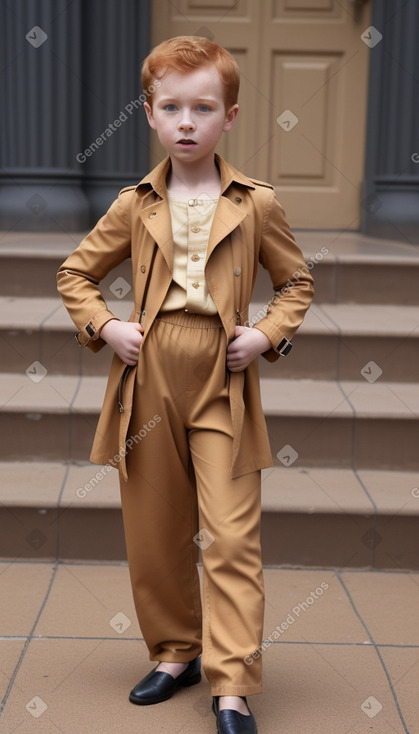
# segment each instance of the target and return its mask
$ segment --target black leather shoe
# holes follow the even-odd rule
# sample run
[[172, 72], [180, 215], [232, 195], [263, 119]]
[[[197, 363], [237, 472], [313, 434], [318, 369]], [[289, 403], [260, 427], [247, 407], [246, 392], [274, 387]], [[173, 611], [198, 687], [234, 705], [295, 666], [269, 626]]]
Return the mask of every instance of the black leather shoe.
[[[224, 709], [220, 711], [218, 710], [219, 696], [214, 696], [213, 701], [212, 708], [217, 718], [217, 734], [257, 734], [257, 728], [255, 720], [249, 708], [250, 715], [245, 715], [233, 709]], [[245, 702], [247, 703], [246, 697], [242, 697]]]
[[201, 678], [201, 672], [200, 657], [198, 657], [191, 661], [183, 672], [175, 678], [169, 673], [158, 671], [156, 669], [158, 665], [133, 688], [129, 696], [129, 700], [134, 703], [140, 705], [147, 705], [159, 703], [171, 698], [179, 686], [188, 687], [200, 682]]

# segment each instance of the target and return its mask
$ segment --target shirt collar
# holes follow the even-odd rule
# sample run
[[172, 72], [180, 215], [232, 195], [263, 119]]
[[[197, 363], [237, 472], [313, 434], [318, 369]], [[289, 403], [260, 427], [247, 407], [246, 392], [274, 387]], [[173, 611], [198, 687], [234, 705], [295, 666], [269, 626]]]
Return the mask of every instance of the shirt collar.
[[[157, 194], [163, 198], [167, 197], [166, 181], [171, 165], [170, 157], [168, 156], [159, 164], [137, 184], [136, 190], [143, 186], [151, 187]], [[220, 194], [222, 195], [232, 183], [237, 183], [252, 189], [256, 188], [251, 180], [228, 163], [219, 155], [215, 152], [215, 161], [220, 171], [221, 181], [221, 189]]]

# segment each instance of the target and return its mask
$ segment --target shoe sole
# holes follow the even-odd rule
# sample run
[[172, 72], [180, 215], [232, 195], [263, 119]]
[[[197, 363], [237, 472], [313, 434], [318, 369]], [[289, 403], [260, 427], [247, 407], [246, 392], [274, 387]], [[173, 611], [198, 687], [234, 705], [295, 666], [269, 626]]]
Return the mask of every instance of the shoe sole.
[[198, 684], [201, 680], [201, 673], [197, 674], [179, 682], [171, 693], [151, 700], [139, 700], [134, 697], [129, 696], [129, 700], [133, 703], [139, 705], [151, 705], [163, 702], [170, 699], [176, 692], [180, 687], [189, 687], [193, 685]]

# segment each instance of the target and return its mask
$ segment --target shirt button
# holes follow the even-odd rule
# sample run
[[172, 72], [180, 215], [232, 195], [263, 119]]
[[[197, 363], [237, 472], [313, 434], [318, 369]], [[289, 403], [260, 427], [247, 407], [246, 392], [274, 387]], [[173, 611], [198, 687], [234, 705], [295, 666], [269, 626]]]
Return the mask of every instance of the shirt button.
[[234, 267], [234, 275], [236, 276], [240, 276], [241, 272], [241, 268], [240, 267], [236, 267], [235, 269]]
[[200, 230], [200, 228], [196, 226], [193, 226], [191, 229], [193, 233], [198, 233]]
[[198, 260], [200, 259], [198, 254], [195, 253], [191, 256], [191, 260], [194, 262], [200, 261]]
[[146, 269], [147, 268], [143, 265], [142, 264], [141, 268], [140, 268], [142, 273], [145, 273]]
[[195, 206], [196, 204], [196, 199], [191, 199], [189, 200], [188, 201], [188, 205], [191, 206]]
[[192, 286], [196, 289], [199, 287], [199, 283], [195, 283], [197, 282], [193, 283], [192, 282]]

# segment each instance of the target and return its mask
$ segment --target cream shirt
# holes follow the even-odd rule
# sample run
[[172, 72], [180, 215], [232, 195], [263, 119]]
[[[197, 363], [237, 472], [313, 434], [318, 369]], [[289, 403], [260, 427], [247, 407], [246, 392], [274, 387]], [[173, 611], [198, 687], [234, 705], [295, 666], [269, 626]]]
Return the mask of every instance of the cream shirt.
[[193, 313], [208, 315], [215, 315], [217, 310], [209, 292], [204, 272], [210, 231], [218, 199], [191, 199], [182, 201], [168, 196], [171, 217], [173, 244], [173, 271], [172, 282], [160, 311], [170, 311], [180, 309]]

